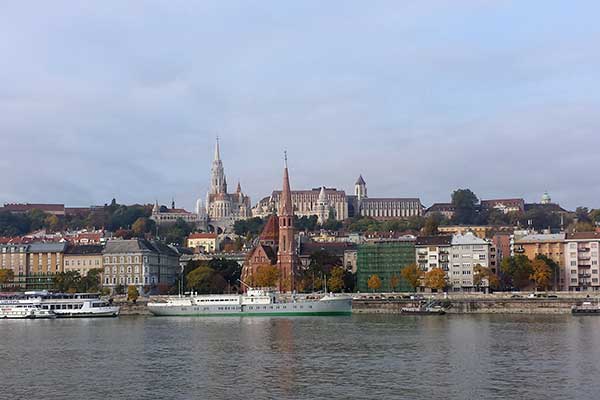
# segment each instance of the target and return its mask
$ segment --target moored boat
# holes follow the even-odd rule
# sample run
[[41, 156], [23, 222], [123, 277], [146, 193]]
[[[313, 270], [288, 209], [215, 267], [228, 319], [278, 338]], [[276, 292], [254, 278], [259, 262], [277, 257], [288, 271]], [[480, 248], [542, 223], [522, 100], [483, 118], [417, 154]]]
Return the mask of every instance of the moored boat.
[[12, 304], [8, 303], [0, 304], [0, 319], [46, 319], [55, 318], [56, 316], [53, 312], [46, 310], [40, 309], [38, 306], [15, 303]]
[[572, 306], [571, 311], [573, 315], [600, 315], [600, 298], [598, 302], [596, 305], [589, 301], [585, 301], [579, 305]]
[[52, 316], [61, 318], [94, 317], [115, 317], [119, 315], [120, 308], [101, 298], [98, 294], [91, 293], [53, 293], [45, 291], [29, 291], [22, 294], [16, 294], [0, 299], [0, 305], [7, 304], [19, 304], [23, 306], [31, 307], [37, 310], [33, 318], [52, 318]]
[[352, 298], [344, 295], [325, 295], [315, 299], [309, 299], [305, 296], [295, 295], [288, 298], [281, 296], [272, 289], [257, 289], [251, 288], [244, 294], [204, 295], [193, 295], [167, 298], [166, 302], [148, 302], [148, 309], [154, 316], [313, 316], [336, 315], [349, 315], [352, 311]]
[[405, 307], [401, 308], [401, 314], [425, 315], [444, 315], [446, 312], [445, 308], [439, 305], [432, 303], [420, 302], [418, 306], [409, 307]]

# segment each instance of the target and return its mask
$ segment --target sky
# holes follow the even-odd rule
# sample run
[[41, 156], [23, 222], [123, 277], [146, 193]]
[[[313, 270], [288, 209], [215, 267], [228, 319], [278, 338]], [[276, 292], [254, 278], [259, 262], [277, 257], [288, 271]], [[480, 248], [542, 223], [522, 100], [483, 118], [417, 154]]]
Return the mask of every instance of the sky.
[[120, 203], [169, 203], [173, 197], [178, 205], [193, 210], [196, 198], [206, 198], [215, 138], [220, 137], [222, 158], [231, 192], [239, 181], [254, 203], [281, 186], [284, 149], [288, 154], [292, 189], [307, 189], [324, 185], [352, 192], [359, 173], [365, 177], [370, 197], [419, 197], [425, 206], [449, 200], [452, 190], [468, 187], [483, 199], [522, 197], [533, 203], [546, 191], [564, 207], [600, 207], [599, 151], [600, 147], [600, 2], [471, 0], [423, 1], [160, 1], [44, 2], [26, 0], [0, 3], [0, 202], [56, 202], [75, 207], [108, 203], [114, 197]]

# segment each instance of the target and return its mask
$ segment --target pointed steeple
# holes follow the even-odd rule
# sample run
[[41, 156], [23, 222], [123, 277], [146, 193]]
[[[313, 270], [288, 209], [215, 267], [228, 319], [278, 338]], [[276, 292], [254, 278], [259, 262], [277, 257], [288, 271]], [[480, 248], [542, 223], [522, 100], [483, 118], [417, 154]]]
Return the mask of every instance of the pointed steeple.
[[239, 180], [238, 181], [236, 189], [236, 193], [240, 193], [242, 192], [241, 188], [241, 184]]
[[219, 138], [217, 135], [216, 140], [215, 150], [214, 157], [214, 161], [220, 161], [220, 149], [219, 142]]
[[319, 203], [323, 203], [327, 201], [326, 197], [325, 186], [322, 186], [319, 194], [318, 201]]
[[285, 152], [284, 161], [284, 170], [282, 192], [280, 202], [280, 209], [279, 211], [281, 216], [293, 216], [293, 206], [291, 196], [291, 191], [290, 187], [288, 170], [287, 161], [287, 152]]
[[366, 183], [363, 178], [362, 175], [363, 174], [360, 174], [355, 184], [358, 185], [365, 185]]

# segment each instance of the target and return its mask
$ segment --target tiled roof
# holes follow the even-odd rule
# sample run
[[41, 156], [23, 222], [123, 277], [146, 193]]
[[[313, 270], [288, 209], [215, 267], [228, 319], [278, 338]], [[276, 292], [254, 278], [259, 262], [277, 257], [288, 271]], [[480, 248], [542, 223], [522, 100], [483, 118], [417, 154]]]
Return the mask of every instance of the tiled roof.
[[29, 251], [31, 253], [51, 253], [64, 252], [66, 248], [66, 243], [53, 243], [39, 242], [35, 242], [30, 244]]
[[483, 244], [489, 244], [486, 241], [476, 236], [472, 233], [468, 232], [464, 234], [456, 234], [452, 236], [452, 245], [462, 245]]
[[65, 254], [76, 255], [87, 255], [102, 254], [103, 246], [101, 245], [71, 245], [66, 248]]
[[311, 255], [319, 251], [324, 251], [330, 253], [334, 255], [342, 256], [346, 250], [356, 249], [356, 245], [352, 243], [344, 242], [318, 243], [319, 242], [307, 242], [301, 244], [300, 255]]
[[263, 229], [259, 238], [260, 241], [273, 241], [277, 242], [279, 237], [279, 226], [278, 217], [275, 215], [271, 215], [268, 220]]
[[600, 240], [600, 233], [598, 232], [574, 232], [572, 233], [567, 233], [566, 235], [566, 239], [569, 240], [583, 240], [587, 239], [590, 240]]

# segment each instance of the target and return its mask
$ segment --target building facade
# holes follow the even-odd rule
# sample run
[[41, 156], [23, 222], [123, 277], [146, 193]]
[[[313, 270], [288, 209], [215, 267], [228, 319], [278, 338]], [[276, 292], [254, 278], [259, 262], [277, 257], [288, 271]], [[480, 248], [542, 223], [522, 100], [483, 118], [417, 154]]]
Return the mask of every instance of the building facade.
[[[331, 218], [340, 221], [348, 218], [348, 204], [346, 195], [344, 191], [333, 188], [322, 187], [309, 190], [295, 190], [291, 192], [291, 196], [294, 213], [299, 217], [316, 215], [319, 219], [327, 218], [325, 220]], [[271, 196], [263, 198], [252, 210], [253, 216], [264, 218], [280, 208], [282, 192], [277, 190], [272, 192]]]
[[[521, 236], [517, 236], [513, 241], [513, 255], [523, 255], [533, 261], [539, 255], [545, 256], [557, 263], [559, 267], [560, 271], [565, 271], [565, 233], [551, 234], [535, 234], [532, 233]], [[567, 289], [565, 285], [570, 281], [570, 277], [566, 281], [564, 272], [560, 273], [558, 282], [556, 282], [557, 288]]]
[[215, 233], [192, 233], [187, 239], [187, 247], [189, 248], [201, 250], [205, 252], [213, 253], [218, 251], [219, 244], [218, 235]]
[[227, 181], [222, 161], [220, 157], [220, 150], [218, 138], [217, 139], [211, 171], [211, 184], [210, 189], [206, 197], [206, 211], [208, 227], [215, 232], [219, 233], [229, 231], [233, 228], [235, 221], [248, 218], [252, 215], [252, 210], [250, 198], [242, 192], [240, 183], [238, 183], [235, 193], [228, 193]]
[[103, 249], [103, 245], [68, 245], [65, 251], [64, 258], [64, 271], [77, 271], [82, 276], [87, 276], [88, 272], [93, 269], [103, 269], [103, 259], [102, 255]]
[[361, 174], [355, 184], [355, 194], [354, 198], [349, 200], [353, 203], [352, 207], [356, 216], [370, 217], [378, 220], [399, 219], [423, 215], [423, 207], [419, 198], [369, 198], [367, 194], [367, 185]]
[[478, 289], [475, 284], [475, 267], [479, 266], [489, 268], [490, 266], [490, 251], [491, 243], [476, 236], [469, 232], [464, 234], [457, 234], [452, 236], [450, 271], [448, 273], [448, 278], [452, 291], [457, 292], [472, 292], [488, 285], [483, 281]]
[[517, 198], [511, 199], [499, 199], [481, 200], [480, 205], [482, 211], [489, 211], [494, 209], [506, 214], [512, 212], [525, 212], [525, 203], [523, 199]]
[[427, 272], [435, 268], [442, 268], [446, 273], [449, 271], [450, 253], [452, 242], [452, 236], [444, 235], [438, 236], [421, 236], [416, 238], [415, 246], [417, 263], [421, 271]]
[[[395, 240], [391, 241], [384, 241], [361, 244], [357, 246], [357, 270], [356, 274], [357, 284], [357, 291], [366, 293], [371, 292], [411, 291], [413, 289], [401, 277], [400, 273], [403, 268], [415, 262], [415, 242], [411, 240]], [[368, 282], [372, 275], [376, 275], [381, 281], [380, 288], [373, 290], [368, 287]], [[392, 288], [392, 277], [400, 277], [398, 287]]]
[[200, 221], [200, 217], [197, 213], [193, 213], [181, 208], [176, 208], [173, 200], [170, 208], [163, 206], [159, 206], [158, 202], [157, 200], [153, 207], [152, 212], [150, 219], [154, 220], [158, 226], [162, 226], [176, 223], [178, 220], [182, 220], [190, 224], [197, 225]]
[[171, 285], [176, 281], [181, 269], [179, 263], [179, 253], [171, 247], [158, 242], [141, 239], [131, 239], [129, 240], [109, 240], [103, 251], [103, 266], [102, 283], [104, 287], [114, 290], [116, 286], [135, 286], [141, 291], [144, 286], [154, 287], [161, 284]]
[[0, 245], [0, 269], [5, 269], [12, 270], [14, 276], [13, 283], [5, 285], [6, 286], [25, 287], [26, 277], [29, 273], [28, 266], [29, 266], [28, 259], [28, 244], [14, 243], [16, 244], [6, 244]]
[[566, 234], [564, 251], [565, 255], [565, 270], [564, 274], [565, 288], [571, 291], [600, 291], [600, 269], [599, 265], [600, 237], [600, 233], [596, 232], [575, 232]]

